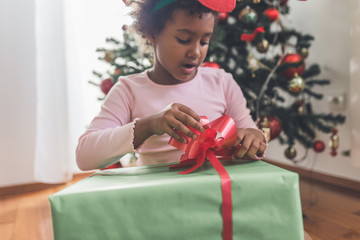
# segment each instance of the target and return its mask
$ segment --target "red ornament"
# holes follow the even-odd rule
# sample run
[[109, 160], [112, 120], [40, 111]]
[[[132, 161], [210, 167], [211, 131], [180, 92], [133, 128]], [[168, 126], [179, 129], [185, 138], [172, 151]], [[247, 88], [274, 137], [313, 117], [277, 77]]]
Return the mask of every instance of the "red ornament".
[[332, 132], [333, 135], [336, 135], [338, 132], [337, 128], [333, 128], [331, 132]]
[[313, 150], [318, 153], [323, 152], [325, 148], [325, 143], [323, 141], [319, 140], [318, 140], [314, 142], [313, 146]]
[[297, 73], [299, 77], [300, 76], [304, 73], [305, 67], [305, 62], [304, 62], [302, 57], [298, 54], [293, 53], [291, 54], [287, 54], [283, 59], [281, 63], [281, 64], [292, 63], [299, 63], [301, 60], [304, 63], [297, 67], [291, 67], [286, 69], [281, 72], [279, 74], [288, 79], [291, 79], [295, 77], [295, 73]]
[[268, 117], [270, 132], [270, 138], [271, 140], [278, 137], [280, 134], [282, 130], [282, 126], [281, 122], [279, 118], [275, 116], [270, 116]]
[[101, 82], [100, 87], [103, 93], [106, 94], [108, 93], [114, 84], [111, 78], [106, 78], [108, 79], [105, 79]]
[[[282, 126], [281, 122], [279, 118], [275, 116], [262, 116], [260, 119], [259, 123], [258, 121], [258, 128], [262, 130], [267, 137], [267, 138], [269, 141], [279, 136], [282, 130]], [[269, 133], [270, 131], [270, 135]]]
[[126, 6], [130, 6], [130, 1], [126, 0], [122, 0], [123, 2]]
[[219, 12], [221, 13], [218, 13], [217, 19], [219, 23], [223, 23], [227, 21], [228, 17], [228, 13], [224, 12]]
[[202, 67], [210, 67], [220, 69], [221, 68], [217, 63], [213, 62], [204, 62], [202, 65]]
[[270, 22], [273, 22], [277, 20], [279, 16], [279, 13], [277, 9], [275, 8], [268, 8], [270, 9], [266, 9], [264, 12], [264, 16], [265, 14], [268, 18]]

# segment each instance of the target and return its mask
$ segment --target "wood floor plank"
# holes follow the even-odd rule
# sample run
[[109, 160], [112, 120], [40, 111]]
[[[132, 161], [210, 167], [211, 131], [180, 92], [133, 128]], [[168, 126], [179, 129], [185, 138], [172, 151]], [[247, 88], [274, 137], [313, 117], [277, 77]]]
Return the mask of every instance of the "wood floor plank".
[[12, 239], [13, 231], [14, 224], [12, 223], [0, 223], [0, 235], [2, 240], [10, 240]]
[[343, 227], [352, 229], [358, 232], [360, 232], [360, 216], [354, 214], [350, 212], [345, 212], [336, 208], [329, 208], [325, 206], [321, 205], [316, 205], [318, 206], [308, 209], [304, 209], [305, 213], [309, 212], [308, 216], [306, 217], [312, 217], [314, 216], [325, 219], [328, 221]]
[[5, 223], [14, 222], [16, 218], [18, 203], [17, 197], [15, 196], [2, 196], [0, 199], [0, 224], [3, 223]]
[[45, 191], [41, 191], [37, 193], [33, 194], [25, 194], [23, 198], [19, 202], [18, 208], [18, 212], [14, 226], [13, 240], [20, 240], [24, 239], [33, 240], [37, 239], [40, 240], [48, 240], [53, 238], [52, 226], [50, 209], [50, 205], [48, 201], [48, 197], [52, 191], [49, 190]]

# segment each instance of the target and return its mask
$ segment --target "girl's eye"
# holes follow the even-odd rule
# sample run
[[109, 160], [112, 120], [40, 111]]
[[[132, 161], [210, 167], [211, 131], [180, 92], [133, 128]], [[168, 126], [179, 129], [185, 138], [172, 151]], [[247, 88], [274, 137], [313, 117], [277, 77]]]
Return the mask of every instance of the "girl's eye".
[[186, 44], [190, 43], [191, 40], [189, 39], [184, 40], [179, 38], [177, 38], [177, 41], [181, 44]]
[[210, 43], [206, 41], [202, 41], [199, 43], [203, 46], [208, 45]]

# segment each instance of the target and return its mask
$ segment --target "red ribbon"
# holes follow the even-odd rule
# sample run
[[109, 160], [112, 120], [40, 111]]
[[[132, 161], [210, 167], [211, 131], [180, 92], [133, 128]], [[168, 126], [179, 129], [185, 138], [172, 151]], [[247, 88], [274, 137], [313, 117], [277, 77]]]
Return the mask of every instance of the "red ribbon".
[[232, 240], [232, 207], [231, 184], [231, 180], [226, 170], [216, 156], [231, 156], [233, 152], [232, 152], [231, 148], [237, 137], [237, 128], [233, 120], [228, 115], [224, 115], [210, 123], [206, 117], [201, 117], [201, 121], [204, 125], [205, 131], [201, 133], [195, 129], [188, 127], [198, 135], [198, 139], [194, 140], [188, 137], [182, 136], [187, 139], [187, 144], [179, 142], [172, 138], [170, 139], [169, 144], [185, 152], [180, 159], [180, 164], [173, 166], [186, 166], [195, 163], [192, 167], [178, 174], [187, 174], [192, 172], [201, 166], [205, 162], [205, 158], [208, 159], [220, 176], [222, 191], [222, 204], [223, 226], [223, 240]]
[[261, 32], [262, 33], [266, 32], [265, 31], [263, 26], [261, 27], [257, 27], [252, 34], [242, 34], [241, 37], [241, 41], [246, 41], [250, 42], [255, 38], [257, 34]]

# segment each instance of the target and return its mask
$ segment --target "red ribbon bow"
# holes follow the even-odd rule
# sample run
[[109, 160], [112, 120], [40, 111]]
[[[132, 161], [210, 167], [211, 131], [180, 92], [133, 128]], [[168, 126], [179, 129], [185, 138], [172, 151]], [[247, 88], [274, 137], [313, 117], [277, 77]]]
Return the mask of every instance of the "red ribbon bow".
[[232, 240], [232, 208], [231, 185], [231, 180], [226, 170], [216, 156], [230, 156], [232, 153], [231, 148], [237, 137], [237, 128], [233, 120], [228, 115], [224, 115], [210, 123], [206, 117], [201, 117], [201, 121], [204, 125], [205, 131], [201, 133], [195, 129], [188, 127], [198, 135], [198, 139], [194, 140], [185, 136], [187, 143], [181, 143], [172, 138], [170, 139], [169, 144], [185, 152], [180, 159], [180, 164], [175, 166], [185, 166], [190, 164], [188, 163], [196, 163], [192, 167], [178, 174], [187, 174], [192, 172], [201, 166], [205, 161], [206, 157], [211, 163], [220, 176], [222, 189], [222, 203], [223, 225], [223, 240]]
[[261, 27], [257, 27], [254, 31], [253, 33], [249, 34], [244, 33], [244, 34], [241, 35], [241, 41], [245, 41], [252, 42], [254, 38], [255, 38], [257, 34], [261, 32], [262, 33], [266, 32], [265, 31], [263, 26]]

